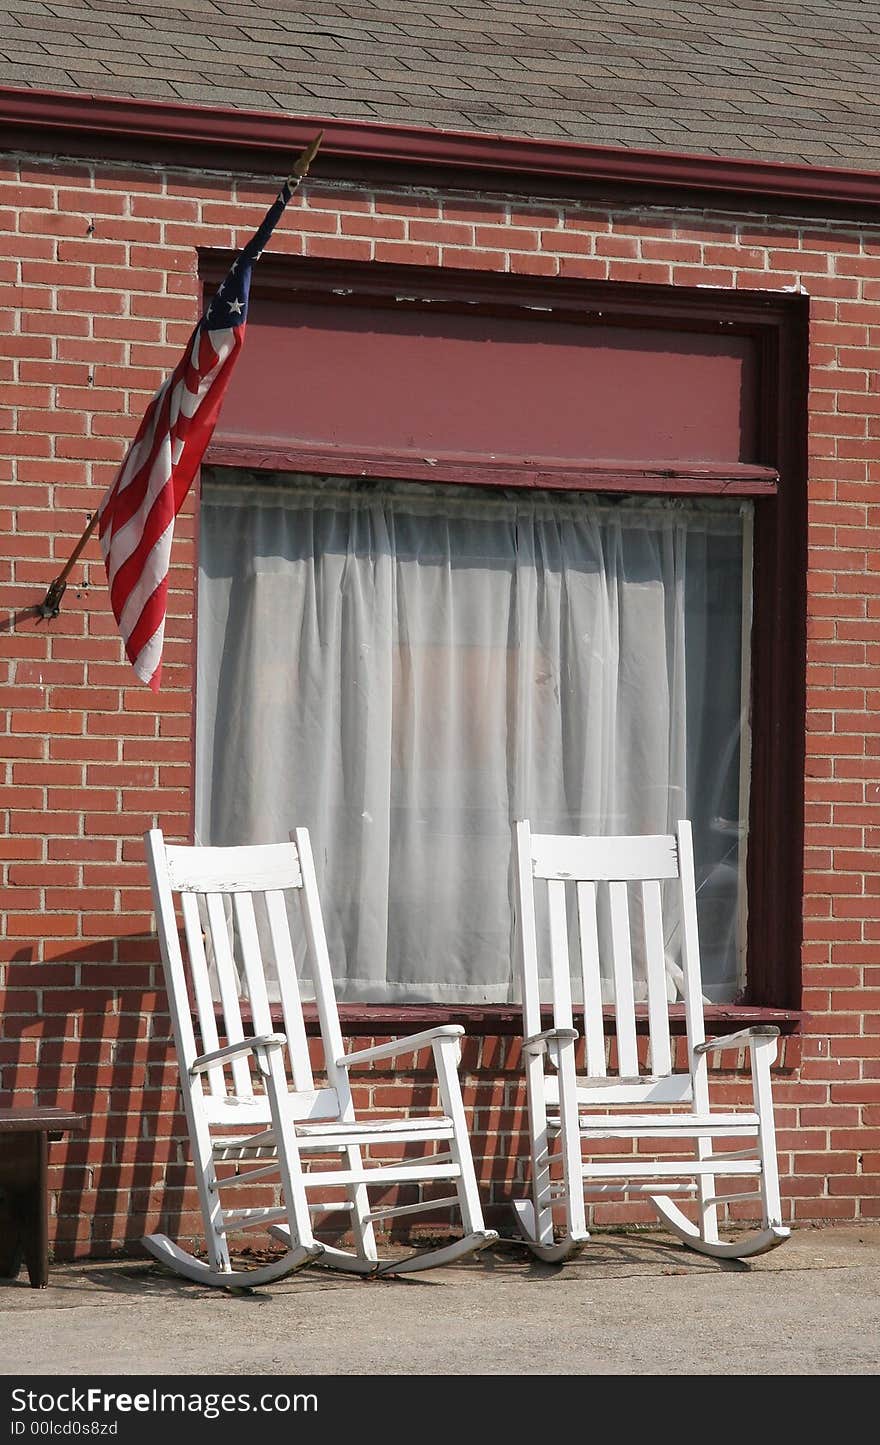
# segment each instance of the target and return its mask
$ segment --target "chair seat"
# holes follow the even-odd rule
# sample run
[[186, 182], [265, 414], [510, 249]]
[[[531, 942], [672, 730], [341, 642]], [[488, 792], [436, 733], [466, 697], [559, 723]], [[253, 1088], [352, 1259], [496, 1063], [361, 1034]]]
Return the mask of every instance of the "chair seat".
[[413, 1119], [399, 1118], [376, 1120], [370, 1118], [369, 1122], [357, 1123], [338, 1122], [306, 1124], [297, 1123], [296, 1128], [297, 1137], [308, 1138], [319, 1136], [331, 1138], [343, 1134], [391, 1134], [403, 1131], [409, 1134], [426, 1134], [433, 1135], [452, 1130], [453, 1124], [451, 1118], [436, 1115], [431, 1117]]
[[[756, 1133], [759, 1121], [756, 1113], [746, 1111], [700, 1115], [684, 1113], [667, 1115], [659, 1114], [619, 1115], [578, 1115], [579, 1132], [583, 1136], [600, 1137], [693, 1137], [701, 1135]], [[548, 1127], [558, 1131], [561, 1127], [560, 1115], [548, 1115]]]
[[[364, 1146], [374, 1142], [406, 1142], [421, 1139], [445, 1139], [453, 1136], [453, 1121], [446, 1116], [436, 1115], [432, 1117], [414, 1119], [398, 1118], [364, 1122], [348, 1122], [328, 1121], [294, 1125], [296, 1135], [308, 1149], [321, 1147], [342, 1148], [348, 1142]], [[228, 1163], [237, 1160], [272, 1159], [277, 1151], [273, 1131], [264, 1131], [258, 1136], [239, 1135], [214, 1137], [212, 1145], [215, 1156], [223, 1156]]]

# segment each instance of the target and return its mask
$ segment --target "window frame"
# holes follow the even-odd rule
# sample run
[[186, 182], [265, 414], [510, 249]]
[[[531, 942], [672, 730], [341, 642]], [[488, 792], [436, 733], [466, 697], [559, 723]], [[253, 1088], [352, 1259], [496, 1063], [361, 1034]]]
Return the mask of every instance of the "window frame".
[[[602, 325], [746, 336], [755, 346], [757, 381], [755, 458], [747, 462], [699, 465], [638, 464], [585, 458], [581, 466], [535, 469], [520, 458], [434, 458], [419, 477], [411, 459], [383, 453], [347, 455], [334, 448], [277, 441], [258, 445], [223, 432], [223, 415], [205, 458], [205, 466], [401, 477], [408, 479], [600, 492], [748, 496], [754, 500], [751, 678], [751, 771], [748, 862], [747, 990], [741, 1003], [709, 1008], [707, 1019], [768, 1018], [789, 1029], [796, 1025], [801, 1002], [805, 723], [808, 298], [790, 293], [742, 292], [618, 282], [548, 279], [370, 262], [342, 262], [265, 256], [254, 279], [254, 295], [266, 299], [318, 301], [326, 305], [425, 306], [501, 317], [526, 305], [540, 307], [545, 319], [587, 322], [600, 316]], [[519, 1011], [504, 1005], [349, 1005], [343, 1009], [347, 1031], [373, 1033], [425, 1020], [464, 1022], [470, 1033], [505, 1033], [519, 1027]], [[200, 252], [200, 275], [207, 290], [225, 275], [232, 253]]]

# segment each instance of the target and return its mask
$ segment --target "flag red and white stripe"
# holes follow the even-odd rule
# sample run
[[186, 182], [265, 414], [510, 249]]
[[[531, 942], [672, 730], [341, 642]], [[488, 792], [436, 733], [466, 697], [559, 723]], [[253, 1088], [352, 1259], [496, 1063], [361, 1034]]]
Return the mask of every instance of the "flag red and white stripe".
[[99, 532], [107, 574], [112, 608], [124, 641], [126, 653], [138, 677], [157, 691], [160, 682], [169, 570], [174, 523], [212, 433], [234, 361], [244, 339], [239, 327], [211, 333], [197, 326], [182, 360], [153, 398], [124, 463], [100, 507]]
[[251, 271], [301, 177], [295, 174], [284, 186], [254, 237], [239, 254], [231, 270], [193, 332], [179, 364], [153, 397], [122, 465], [98, 509], [99, 535], [108, 578], [112, 609], [124, 641], [126, 653], [138, 677], [156, 692], [160, 684], [170, 562], [175, 520], [210, 440], [234, 364], [243, 345]]

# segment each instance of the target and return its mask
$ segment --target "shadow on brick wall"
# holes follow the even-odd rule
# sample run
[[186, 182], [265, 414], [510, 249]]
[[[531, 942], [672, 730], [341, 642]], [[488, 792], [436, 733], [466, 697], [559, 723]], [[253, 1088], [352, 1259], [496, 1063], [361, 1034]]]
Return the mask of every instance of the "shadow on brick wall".
[[[137, 1257], [143, 1234], [159, 1229], [188, 1247], [202, 1243], [204, 1231], [195, 1193], [188, 1134], [180, 1106], [176, 1061], [157, 945], [153, 935], [135, 934], [101, 939], [73, 948], [43, 943], [52, 959], [35, 960], [33, 946], [22, 946], [0, 965], [0, 1105], [57, 1105], [83, 1114], [85, 1128], [52, 1146], [50, 1234], [58, 1259], [88, 1256], [98, 1259], [122, 1250]], [[527, 1152], [522, 1134], [522, 1089], [518, 1038], [469, 1036], [463, 1042], [461, 1079], [487, 1222], [510, 1232], [510, 1198], [526, 1192], [521, 1178]], [[434, 1072], [423, 1065], [411, 1071], [377, 1067], [353, 1076], [356, 1107], [362, 1120], [373, 1114], [388, 1116], [439, 1108]], [[454, 1214], [441, 1205], [434, 1211], [390, 1220], [377, 1231], [388, 1243], [419, 1243], [459, 1232]], [[333, 1212], [316, 1223], [321, 1237], [329, 1242], [349, 1243], [348, 1214]], [[374, 1206], [393, 1206], [422, 1198], [412, 1186], [374, 1187]], [[423, 1146], [411, 1144], [378, 1150], [373, 1162], [415, 1160]], [[375, 1038], [414, 1031], [404, 1022], [394, 1029], [377, 1022]], [[264, 1247], [269, 1241], [256, 1233], [238, 1237], [239, 1247]], [[365, 1044], [361, 1020], [354, 1037], [346, 1038], [346, 1050]], [[267, 1197], [245, 1202], [275, 1204], [275, 1183], [266, 1182]], [[426, 1191], [429, 1199], [452, 1191], [440, 1187]]]
[[84, 1128], [50, 1147], [50, 1235], [59, 1259], [88, 1254], [98, 1257], [122, 1248], [135, 1253], [142, 1235], [158, 1221], [176, 1237], [185, 1228], [184, 1195], [189, 1163], [185, 1123], [179, 1111], [176, 1064], [164, 990], [156, 981], [161, 971], [152, 937], [136, 935], [105, 939], [55, 954], [50, 962], [35, 961], [33, 946], [21, 947], [0, 970], [0, 1105], [56, 1105], [74, 1110], [84, 1116]]

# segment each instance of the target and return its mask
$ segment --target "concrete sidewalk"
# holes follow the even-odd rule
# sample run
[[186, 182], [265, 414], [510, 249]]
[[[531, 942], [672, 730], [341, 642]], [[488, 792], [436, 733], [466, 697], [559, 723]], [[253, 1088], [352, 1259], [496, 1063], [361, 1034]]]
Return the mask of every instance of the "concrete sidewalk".
[[235, 1296], [179, 1281], [148, 1261], [53, 1266], [47, 1290], [31, 1291], [25, 1280], [0, 1285], [0, 1374], [26, 1376], [53, 1373], [65, 1375], [454, 1375], [875, 1374], [880, 1363], [880, 1227], [801, 1229], [781, 1248], [748, 1264], [717, 1262], [693, 1254], [661, 1234], [599, 1234], [578, 1259], [562, 1267], [543, 1266], [510, 1240], [474, 1260], [420, 1275], [369, 1281], [313, 1268], [263, 1290]]

